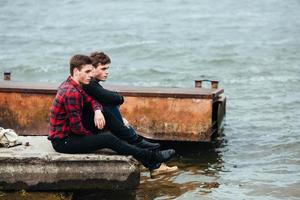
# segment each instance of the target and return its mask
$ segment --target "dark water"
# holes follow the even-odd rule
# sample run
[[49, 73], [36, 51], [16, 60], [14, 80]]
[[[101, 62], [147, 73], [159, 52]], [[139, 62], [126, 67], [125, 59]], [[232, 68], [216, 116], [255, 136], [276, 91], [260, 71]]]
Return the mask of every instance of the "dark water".
[[[112, 59], [109, 84], [157, 86], [193, 87], [193, 80], [207, 78], [220, 80], [220, 86], [225, 89], [225, 93], [228, 99], [227, 106], [227, 114], [222, 134], [213, 144], [194, 147], [194, 151], [179, 156], [170, 163], [180, 166], [178, 172], [155, 179], [149, 179], [149, 174], [143, 173], [141, 184], [138, 189], [126, 195], [119, 195], [130, 199], [300, 199], [300, 78], [300, 0], [264, 0], [257, 1], [241, 0], [223, 0], [218, 2], [206, 0], [179, 0], [167, 1], [159, 0], [119, 1], [115, 0], [89, 1], [63, 0], [58, 1], [18, 0], [12, 1], [0, 0], [0, 71], [11, 70], [13, 79], [20, 81], [60, 82], [68, 75], [68, 59], [75, 53], [88, 53], [95, 50], [102, 50], [108, 53]], [[109, 192], [106, 196], [88, 196], [84, 194], [74, 194], [73, 199], [99, 198], [118, 198]]]

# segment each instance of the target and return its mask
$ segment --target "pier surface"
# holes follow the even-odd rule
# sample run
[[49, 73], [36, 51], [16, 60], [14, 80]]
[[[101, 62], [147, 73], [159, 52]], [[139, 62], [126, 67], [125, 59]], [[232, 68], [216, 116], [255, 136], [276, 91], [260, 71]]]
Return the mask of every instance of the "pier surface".
[[89, 154], [64, 154], [55, 152], [46, 136], [24, 136], [19, 138], [24, 144], [10, 148], [0, 148], [0, 190], [19, 190], [23, 189], [30, 190], [63, 190], [94, 189], [117, 190], [134, 189], [139, 185], [140, 179], [140, 175], [138, 163], [135, 159], [130, 156], [124, 156], [116, 155], [111, 151], [101, 151]]

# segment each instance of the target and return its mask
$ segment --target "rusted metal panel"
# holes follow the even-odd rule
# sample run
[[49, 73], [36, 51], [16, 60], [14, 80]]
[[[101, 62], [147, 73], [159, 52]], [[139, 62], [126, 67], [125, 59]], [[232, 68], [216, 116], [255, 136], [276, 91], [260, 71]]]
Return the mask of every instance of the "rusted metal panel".
[[223, 120], [226, 114], [226, 99], [225, 95], [220, 95], [217, 102], [215, 103], [218, 105], [217, 114], [217, 118], [216, 122], [217, 120], [218, 129], [221, 129]]
[[7, 128], [11, 128], [15, 130], [22, 135], [43, 135], [47, 134], [48, 126], [48, 120], [49, 110], [51, 103], [53, 99], [53, 95], [41, 94], [12, 93], [0, 92], [0, 126]]
[[151, 139], [160, 140], [183, 141], [210, 141], [212, 122], [212, 99], [191, 99], [169, 98], [163, 98], [155, 97], [151, 98], [141, 97], [126, 97], [125, 102], [125, 106], [121, 106], [121, 111], [124, 115], [144, 137]]
[[[121, 92], [125, 97], [125, 102], [121, 107], [121, 111], [131, 124], [144, 136], [148, 138], [159, 140], [194, 141], [210, 141], [213, 126], [218, 118], [214, 119], [213, 112], [214, 106], [217, 101], [220, 94], [223, 93], [223, 89], [215, 89], [193, 88], [186, 89], [180, 88], [148, 88], [121, 86], [108, 86], [107, 88]], [[47, 135], [48, 131], [48, 119], [50, 107], [53, 99], [56, 93], [57, 84], [50, 84], [40, 83], [36, 84], [8, 81], [0, 82], [0, 126], [15, 129], [20, 135]]]

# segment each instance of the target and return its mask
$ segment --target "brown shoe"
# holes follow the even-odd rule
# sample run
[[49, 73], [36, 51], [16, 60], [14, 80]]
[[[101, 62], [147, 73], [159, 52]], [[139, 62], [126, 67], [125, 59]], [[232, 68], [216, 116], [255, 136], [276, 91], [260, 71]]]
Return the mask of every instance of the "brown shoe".
[[154, 177], [159, 175], [168, 173], [173, 172], [179, 169], [178, 168], [177, 166], [170, 167], [168, 166], [164, 163], [162, 163], [159, 168], [155, 169], [150, 171], [150, 174], [151, 178], [155, 178]]

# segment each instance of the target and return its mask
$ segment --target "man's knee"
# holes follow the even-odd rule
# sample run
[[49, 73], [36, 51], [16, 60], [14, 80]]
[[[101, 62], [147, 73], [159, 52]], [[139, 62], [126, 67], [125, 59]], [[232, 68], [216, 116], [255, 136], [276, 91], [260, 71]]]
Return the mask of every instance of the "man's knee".
[[106, 130], [104, 131], [99, 134], [95, 135], [95, 136], [100, 138], [98, 139], [102, 139], [108, 141], [116, 140], [117, 138], [117, 137], [113, 135], [110, 131]]

